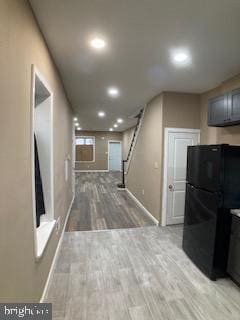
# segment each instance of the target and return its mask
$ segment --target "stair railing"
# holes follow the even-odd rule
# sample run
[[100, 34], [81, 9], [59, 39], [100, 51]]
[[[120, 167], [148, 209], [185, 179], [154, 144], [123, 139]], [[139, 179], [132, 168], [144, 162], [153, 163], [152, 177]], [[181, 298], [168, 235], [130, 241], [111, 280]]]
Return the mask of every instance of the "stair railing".
[[[145, 108], [142, 108], [139, 113], [136, 117], [138, 119], [135, 127], [134, 132], [130, 146], [127, 157], [125, 160], [122, 160], [122, 182], [117, 185], [119, 189], [120, 188], [123, 189], [126, 187], [125, 182], [125, 172], [126, 174], [128, 172], [129, 166], [130, 163], [133, 150], [133, 149], [135, 145], [138, 133], [140, 129], [142, 119], [144, 114]], [[125, 171], [125, 164], [127, 164], [127, 167], [126, 172]]]

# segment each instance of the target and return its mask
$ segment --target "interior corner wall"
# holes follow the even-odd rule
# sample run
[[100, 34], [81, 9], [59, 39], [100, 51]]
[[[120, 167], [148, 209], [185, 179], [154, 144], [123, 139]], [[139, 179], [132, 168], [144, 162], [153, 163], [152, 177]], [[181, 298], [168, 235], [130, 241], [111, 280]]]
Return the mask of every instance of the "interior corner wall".
[[75, 165], [75, 169], [78, 170], [90, 171], [93, 170], [108, 170], [108, 141], [112, 140], [121, 141], [122, 143], [122, 133], [120, 132], [97, 131], [76, 131], [76, 136], [91, 136], [95, 137], [95, 161], [93, 162], [76, 162]]
[[168, 92], [164, 92], [151, 101], [147, 106], [142, 125], [136, 146], [134, 150], [127, 177], [127, 187], [154, 217], [161, 222], [162, 193], [163, 175], [164, 140], [164, 129], [167, 127], [200, 129], [200, 95], [196, 94], [191, 94]]
[[201, 144], [215, 144], [226, 143], [234, 145], [240, 145], [240, 125], [219, 128], [215, 127], [208, 127], [208, 99], [222, 94], [235, 89], [240, 88], [240, 73], [234, 77], [223, 82], [217, 87], [212, 90], [201, 95]]
[[0, 143], [1, 147], [0, 160], [1, 168], [0, 191], [0, 274], [0, 302], [38, 302], [42, 295], [61, 232], [52, 234], [43, 256], [40, 261], [36, 262], [34, 254], [32, 187], [31, 130], [32, 125], [31, 100], [32, 81], [31, 76], [31, 65], [35, 65], [48, 83], [53, 92], [54, 181], [54, 192], [55, 218], [61, 217], [61, 229], [73, 196], [71, 178], [66, 182], [64, 176], [64, 162], [72, 152], [72, 114], [56, 69], [37, 25], [31, 9], [27, 0], [0, 0], [0, 67], [1, 71], [0, 80], [0, 133]]
[[143, 205], [158, 221], [159, 219], [161, 186], [160, 184], [162, 172], [162, 148], [161, 150], [162, 142], [162, 96], [160, 95], [152, 100], [147, 106], [145, 112], [143, 120], [129, 166], [129, 170], [126, 179], [127, 187], [129, 190]]

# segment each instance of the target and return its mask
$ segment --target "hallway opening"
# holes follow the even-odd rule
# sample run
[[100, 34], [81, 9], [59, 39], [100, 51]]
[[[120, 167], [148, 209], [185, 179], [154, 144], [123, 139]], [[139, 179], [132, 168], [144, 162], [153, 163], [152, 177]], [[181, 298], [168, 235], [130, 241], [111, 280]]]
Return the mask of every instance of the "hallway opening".
[[76, 173], [76, 188], [75, 199], [71, 211], [66, 229], [66, 231], [79, 231], [98, 230], [111, 229], [132, 228], [155, 225], [154, 223], [129, 195], [126, 190], [118, 190], [117, 185], [121, 178], [121, 173], [114, 171], [112, 172], [84, 172]]

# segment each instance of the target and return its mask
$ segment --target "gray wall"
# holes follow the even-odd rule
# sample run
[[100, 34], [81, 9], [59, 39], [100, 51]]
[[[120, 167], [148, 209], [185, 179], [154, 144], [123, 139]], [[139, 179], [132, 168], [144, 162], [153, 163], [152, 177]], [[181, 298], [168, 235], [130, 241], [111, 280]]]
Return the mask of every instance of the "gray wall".
[[[136, 197], [151, 213], [156, 219], [159, 219], [160, 196], [161, 184], [160, 184], [162, 172], [161, 168], [162, 158], [161, 148], [162, 144], [162, 96], [160, 95], [149, 103], [146, 110], [143, 123], [142, 124], [134, 150], [130, 164], [128, 174], [126, 179], [128, 188]], [[153, 168], [156, 161], [158, 164], [158, 169]]]
[[196, 94], [181, 93], [169, 92], [165, 92], [161, 95], [163, 95], [163, 128], [167, 127], [186, 128], [195, 129], [199, 129], [200, 125], [200, 95]]
[[71, 179], [66, 183], [64, 179], [64, 161], [71, 152], [72, 124], [72, 114], [56, 69], [52, 61], [45, 43], [36, 23], [28, 2], [24, 0], [0, 0], [0, 19], [1, 23], [0, 34], [0, 91], [0, 143], [1, 147], [0, 158], [1, 170], [0, 191], [0, 302], [35, 302], [40, 300], [50, 268], [60, 235], [53, 233], [43, 256], [39, 262], [35, 262], [34, 248], [32, 190], [31, 127], [32, 123], [31, 104], [31, 64], [35, 64], [53, 90], [54, 98], [53, 114], [54, 122], [54, 189], [55, 219], [60, 215], [62, 223], [64, 221], [72, 198]]

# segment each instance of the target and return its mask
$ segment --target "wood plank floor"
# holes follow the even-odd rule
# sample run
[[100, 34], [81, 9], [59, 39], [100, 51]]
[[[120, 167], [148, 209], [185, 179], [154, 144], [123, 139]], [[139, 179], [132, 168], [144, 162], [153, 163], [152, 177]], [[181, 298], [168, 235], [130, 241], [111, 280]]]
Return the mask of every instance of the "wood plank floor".
[[61, 250], [50, 285], [47, 295], [46, 302], [53, 303], [53, 320], [165, 320], [240, 320], [240, 289], [229, 279], [223, 279], [213, 282], [207, 279], [186, 256], [181, 248], [182, 232], [182, 226], [164, 227], [150, 227], [92, 232], [71, 232], [65, 233]]
[[125, 191], [117, 189], [117, 185], [121, 180], [121, 173], [76, 173], [76, 195], [75, 199], [66, 228], [66, 231], [77, 231], [98, 230], [111, 229], [130, 228], [148, 226], [154, 225], [153, 221], [144, 213], [142, 209], [138, 207], [132, 198]]

